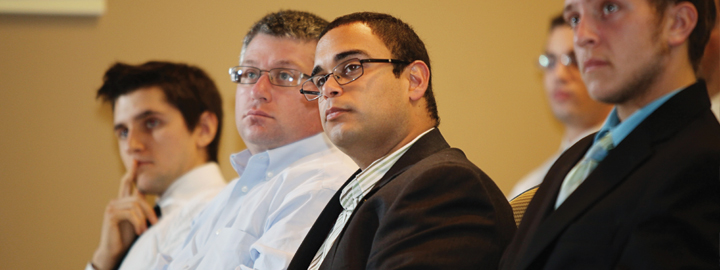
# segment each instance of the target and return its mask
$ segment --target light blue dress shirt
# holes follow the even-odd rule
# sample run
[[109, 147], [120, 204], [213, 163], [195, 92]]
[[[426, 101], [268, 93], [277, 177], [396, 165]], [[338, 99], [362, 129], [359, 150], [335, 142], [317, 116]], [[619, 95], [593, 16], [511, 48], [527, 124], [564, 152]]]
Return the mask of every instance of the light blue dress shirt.
[[638, 110], [626, 119], [625, 121], [621, 122], [617, 114], [617, 107], [613, 108], [599, 132], [596, 135], [594, 139], [594, 144], [608, 132], [610, 132], [613, 140], [613, 146], [615, 147], [642, 122], [651, 114], [668, 100], [687, 87], [683, 87], [659, 98]]
[[156, 269], [286, 269], [295, 252], [319, 214], [336, 191], [357, 169], [357, 165], [348, 157], [334, 146], [323, 133], [281, 147], [253, 155], [246, 150], [231, 156], [232, 165], [241, 177], [232, 181], [194, 220], [189, 234], [181, 250], [172, 255], [164, 254], [156, 260]]

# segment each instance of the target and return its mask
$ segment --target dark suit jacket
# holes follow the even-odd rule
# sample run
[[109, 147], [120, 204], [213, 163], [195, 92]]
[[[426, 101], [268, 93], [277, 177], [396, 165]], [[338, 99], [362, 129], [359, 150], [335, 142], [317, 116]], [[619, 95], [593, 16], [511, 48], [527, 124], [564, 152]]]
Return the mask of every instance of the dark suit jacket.
[[563, 179], [593, 143], [594, 134], [585, 138], [566, 151], [552, 166], [528, 208], [513, 241], [504, 254], [500, 269], [719, 269], [718, 244], [720, 233], [720, 126], [710, 110], [710, 104], [704, 83], [699, 82], [680, 92], [660, 107], [635, 128], [596, 168], [576, 190], [554, 211], [554, 205]]
[[[345, 228], [337, 238], [319, 269], [495, 269], [504, 249], [511, 239], [515, 229], [512, 210], [501, 192], [490, 178], [466, 158], [461, 150], [450, 148], [439, 131], [435, 129], [422, 137], [400, 158], [365, 197], [351, 216]], [[289, 269], [306, 269], [329, 233], [342, 209], [338, 201], [342, 188], [333, 197], [316, 221], [291, 261]]]

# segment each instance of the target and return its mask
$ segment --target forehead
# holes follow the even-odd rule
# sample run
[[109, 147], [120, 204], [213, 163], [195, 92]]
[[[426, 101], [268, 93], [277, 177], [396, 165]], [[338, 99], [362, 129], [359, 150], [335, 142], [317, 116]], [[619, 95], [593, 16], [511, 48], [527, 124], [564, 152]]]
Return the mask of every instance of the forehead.
[[[588, 8], [597, 7], [610, 1], [606, 0], [565, 0], [564, 12], [573, 11], [578, 11], [579, 9], [583, 9]], [[646, 6], [650, 6], [652, 0], [613, 0], [613, 2], [623, 5], [627, 5], [636, 6], [640, 4]]]
[[241, 54], [240, 59], [240, 64], [254, 66], [262, 69], [281, 68], [289, 68], [298, 69], [306, 73], [305, 69], [309, 69], [312, 64], [314, 56], [316, 41], [307, 41], [286, 37], [277, 37], [266, 34], [260, 33], [252, 40]]
[[134, 117], [147, 111], [164, 112], [171, 110], [178, 110], [168, 103], [164, 93], [158, 86], [152, 86], [154, 87], [141, 88], [130, 93], [120, 96], [115, 102], [114, 111], [113, 115], [114, 115], [115, 122], [129, 121]]
[[572, 28], [568, 26], [558, 26], [553, 29], [548, 36], [546, 47], [546, 51], [558, 54], [567, 53], [573, 50], [573, 35]]
[[316, 52], [316, 65], [327, 65], [355, 56], [363, 56], [373, 58], [391, 58], [391, 52], [381, 40], [376, 35], [372, 33], [372, 29], [366, 25], [358, 22], [337, 27], [327, 32], [319, 41]]

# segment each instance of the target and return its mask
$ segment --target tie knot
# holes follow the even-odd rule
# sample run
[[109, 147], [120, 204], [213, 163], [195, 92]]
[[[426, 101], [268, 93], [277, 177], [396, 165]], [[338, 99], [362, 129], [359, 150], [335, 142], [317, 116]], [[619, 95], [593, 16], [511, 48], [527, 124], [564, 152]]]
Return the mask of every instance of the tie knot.
[[608, 132], [596, 142], [587, 153], [587, 158], [594, 160], [598, 162], [603, 160], [607, 155], [609, 150], [610, 150], [614, 147], [612, 137], [610, 132]]

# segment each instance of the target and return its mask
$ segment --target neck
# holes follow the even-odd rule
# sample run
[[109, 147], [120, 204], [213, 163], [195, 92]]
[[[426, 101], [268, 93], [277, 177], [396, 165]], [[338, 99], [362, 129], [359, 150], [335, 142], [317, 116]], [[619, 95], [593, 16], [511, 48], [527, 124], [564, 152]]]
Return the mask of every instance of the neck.
[[[693, 69], [688, 59], [686, 51], [683, 55], [677, 50], [669, 53], [665, 62], [661, 63], [663, 65], [663, 69], [645, 91], [641, 91], [641, 94], [631, 98], [624, 102], [617, 105], [617, 113], [622, 122], [635, 112], [661, 97], [677, 89], [688, 86], [694, 83], [697, 79]], [[685, 45], [678, 48], [686, 49]]]
[[355, 163], [363, 170], [367, 169], [373, 162], [398, 150], [409, 143], [422, 133], [433, 127], [433, 124], [427, 125], [417, 126], [408, 130], [404, 135], [400, 135], [385, 139], [377, 138], [370, 138], [375, 143], [359, 144], [354, 144], [352, 149], [338, 147], [352, 158]]
[[602, 125], [603, 121], [599, 121], [590, 125], [580, 126], [574, 126], [566, 125], [565, 130], [562, 137], [562, 142], [566, 145], [570, 146], [579, 140], [586, 135], [598, 130], [601, 125]]

